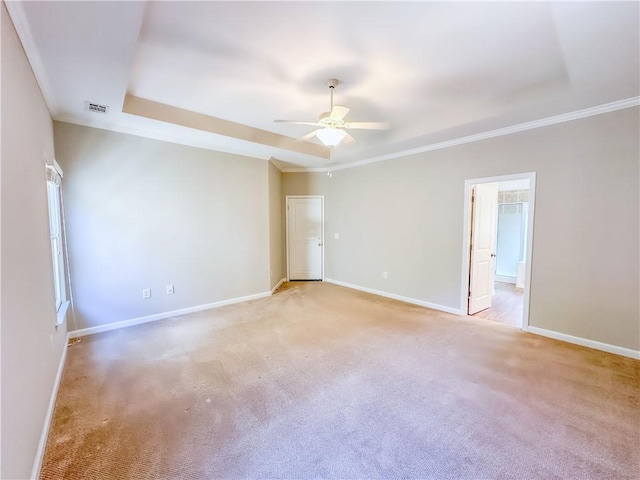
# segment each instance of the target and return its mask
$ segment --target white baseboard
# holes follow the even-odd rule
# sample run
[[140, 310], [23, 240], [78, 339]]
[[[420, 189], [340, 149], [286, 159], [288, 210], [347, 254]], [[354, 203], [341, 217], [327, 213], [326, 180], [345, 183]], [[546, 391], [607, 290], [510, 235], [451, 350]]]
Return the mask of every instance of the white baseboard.
[[[523, 327], [523, 331], [595, 349], [636, 359], [640, 359], [640, 351], [617, 346], [553, 331], [531, 326]], [[326, 278], [326, 282], [353, 289], [409, 303], [418, 305], [445, 312], [465, 316], [466, 312], [453, 308], [427, 302], [382, 291], [356, 285], [332, 279]]]
[[31, 474], [31, 478], [35, 479], [39, 478], [41, 468], [56, 401], [59, 388], [66, 360], [69, 340], [75, 338], [145, 323], [204, 310], [266, 297], [272, 295], [273, 291], [277, 290], [286, 279], [282, 279], [271, 292], [264, 292], [257, 294], [202, 305], [156, 314], [89, 328], [75, 330], [67, 333], [65, 341], [65, 346], [61, 356], [48, 407]]
[[164, 319], [228, 305], [262, 298], [271, 296], [271, 292], [264, 292], [256, 294], [225, 300], [197, 306], [189, 307], [182, 309], [155, 314], [93, 327], [75, 330], [70, 332], [70, 338], [75, 338], [99, 333], [127, 327]]
[[56, 375], [51, 393], [47, 411], [40, 438], [30, 478], [35, 479], [39, 478], [41, 468], [49, 432], [56, 402], [58, 392], [66, 360], [69, 340], [69, 333], [67, 333], [63, 350], [59, 363]]
[[515, 285], [516, 283], [516, 277], [496, 275], [494, 276], [494, 280], [498, 282], [513, 284]]
[[[41, 468], [58, 392], [67, 356], [69, 339], [117, 329], [209, 309], [266, 297], [271, 295], [287, 280], [283, 277], [270, 292], [264, 292], [257, 294], [161, 313], [100, 326], [76, 330], [67, 333], [64, 348], [59, 363], [47, 411], [32, 470], [31, 478], [39, 478]], [[527, 325], [523, 330], [527, 332], [631, 358], [640, 360], [640, 351], [617, 346]], [[325, 282], [425, 307], [457, 315], [466, 315], [461, 310], [394, 294], [327, 278], [324, 278]]]
[[524, 331], [535, 334], [591, 348], [635, 359], [640, 359], [640, 351], [617, 346], [566, 334], [531, 326], [523, 328]]
[[349, 288], [377, 295], [397, 300], [404, 302], [421, 306], [457, 315], [466, 315], [466, 312], [463, 312], [459, 309], [423, 301], [387, 292], [381, 291], [344, 282], [332, 279], [326, 278], [323, 281], [330, 283]]
[[272, 295], [279, 289], [282, 284], [286, 282], [286, 278], [282, 278], [271, 291], [271, 295]]

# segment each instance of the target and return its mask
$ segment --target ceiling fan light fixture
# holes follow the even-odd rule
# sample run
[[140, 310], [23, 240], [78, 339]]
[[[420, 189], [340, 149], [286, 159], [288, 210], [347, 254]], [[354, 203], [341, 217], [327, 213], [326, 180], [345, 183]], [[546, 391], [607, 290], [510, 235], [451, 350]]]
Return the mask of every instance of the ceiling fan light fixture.
[[333, 98], [333, 90], [340, 82], [336, 79], [330, 79], [326, 82], [330, 90], [330, 110], [321, 114], [317, 121], [312, 122], [304, 121], [280, 120], [274, 120], [277, 122], [307, 125], [311, 125], [320, 128], [299, 138], [300, 141], [307, 141], [315, 136], [325, 146], [331, 148], [336, 146], [342, 142], [346, 144], [354, 143], [355, 139], [346, 131], [352, 129], [377, 130], [385, 130], [390, 128], [389, 124], [385, 122], [345, 122], [344, 118], [351, 111], [348, 107], [340, 105], [334, 105]]
[[316, 136], [325, 146], [332, 147], [337, 146], [344, 138], [346, 134], [345, 130], [330, 127], [326, 127], [317, 131]]

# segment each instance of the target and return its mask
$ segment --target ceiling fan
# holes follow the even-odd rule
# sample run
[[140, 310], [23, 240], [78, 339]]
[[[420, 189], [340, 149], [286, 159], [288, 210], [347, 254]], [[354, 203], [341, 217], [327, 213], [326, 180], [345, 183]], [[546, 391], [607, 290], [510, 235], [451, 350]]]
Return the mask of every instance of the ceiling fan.
[[336, 146], [342, 141], [349, 144], [356, 141], [346, 130], [351, 129], [361, 129], [384, 130], [389, 129], [390, 125], [385, 122], [345, 122], [344, 118], [350, 110], [347, 106], [333, 105], [333, 92], [335, 88], [340, 82], [336, 79], [329, 79], [326, 83], [330, 90], [331, 100], [331, 107], [330, 111], [321, 114], [316, 122], [304, 121], [274, 120], [277, 122], [316, 126], [321, 127], [298, 139], [302, 141], [306, 141], [314, 137], [318, 138], [325, 146], [332, 147]]

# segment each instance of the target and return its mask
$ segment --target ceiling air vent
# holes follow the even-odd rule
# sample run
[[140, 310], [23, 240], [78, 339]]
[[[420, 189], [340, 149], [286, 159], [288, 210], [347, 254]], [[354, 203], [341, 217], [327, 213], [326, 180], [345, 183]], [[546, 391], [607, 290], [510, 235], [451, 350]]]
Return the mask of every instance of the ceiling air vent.
[[87, 111], [88, 110], [92, 112], [105, 114], [109, 112], [108, 111], [109, 107], [107, 106], [94, 103], [86, 102]]

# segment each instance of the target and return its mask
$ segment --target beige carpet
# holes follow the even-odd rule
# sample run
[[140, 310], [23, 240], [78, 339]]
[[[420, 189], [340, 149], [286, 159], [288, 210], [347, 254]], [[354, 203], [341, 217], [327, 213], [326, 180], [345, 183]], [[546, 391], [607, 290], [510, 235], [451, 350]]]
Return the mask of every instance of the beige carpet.
[[323, 283], [288, 283], [272, 297], [84, 338], [69, 350], [41, 475], [43, 479], [279, 478], [592, 479], [638, 478], [640, 474], [640, 362], [536, 336], [485, 320], [458, 317]]

